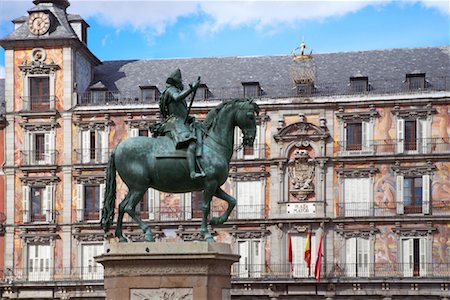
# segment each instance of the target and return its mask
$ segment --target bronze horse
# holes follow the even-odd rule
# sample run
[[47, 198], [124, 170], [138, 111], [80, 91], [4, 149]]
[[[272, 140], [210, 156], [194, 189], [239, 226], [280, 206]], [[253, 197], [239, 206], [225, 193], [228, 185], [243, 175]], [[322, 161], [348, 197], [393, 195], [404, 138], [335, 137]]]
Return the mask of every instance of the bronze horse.
[[165, 136], [155, 138], [141, 137], [133, 137], [119, 143], [110, 156], [107, 169], [106, 188], [101, 224], [104, 230], [108, 231], [113, 222], [116, 196], [116, 170], [129, 189], [128, 193], [119, 205], [118, 217], [115, 235], [121, 243], [128, 240], [122, 235], [122, 225], [124, 213], [128, 213], [139, 225], [144, 232], [145, 241], [154, 241], [150, 227], [135, 213], [135, 207], [142, 199], [145, 192], [150, 187], [160, 191], [171, 193], [183, 193], [195, 191], [203, 191], [201, 233], [207, 242], [215, 242], [212, 236], [207, 229], [207, 224], [210, 207], [213, 195], [229, 203], [227, 209], [221, 216], [212, 218], [209, 224], [214, 225], [223, 224], [228, 218], [236, 204], [236, 200], [220, 188], [227, 179], [229, 172], [229, 163], [233, 154], [234, 134], [234, 129], [237, 125], [243, 132], [243, 145], [252, 146], [255, 138], [256, 128], [256, 116], [260, 109], [253, 100], [234, 99], [222, 103], [208, 113], [203, 125], [204, 131], [203, 154], [197, 159], [207, 177], [191, 180], [186, 159], [173, 157], [161, 159], [175, 149], [172, 140]]

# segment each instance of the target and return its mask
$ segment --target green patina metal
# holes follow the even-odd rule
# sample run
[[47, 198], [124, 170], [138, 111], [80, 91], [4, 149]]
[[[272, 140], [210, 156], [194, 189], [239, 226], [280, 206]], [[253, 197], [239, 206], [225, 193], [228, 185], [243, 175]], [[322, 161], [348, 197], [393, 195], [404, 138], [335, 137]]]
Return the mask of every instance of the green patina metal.
[[[119, 209], [115, 235], [122, 242], [127, 241], [122, 232], [122, 225], [124, 213], [128, 213], [139, 225], [144, 232], [145, 240], [154, 241], [150, 227], [135, 213], [135, 207], [142, 199], [144, 194], [150, 187], [167, 193], [183, 193], [195, 191], [203, 191], [201, 234], [209, 242], [214, 242], [212, 235], [208, 232], [207, 225], [211, 202], [213, 196], [220, 198], [229, 204], [222, 216], [211, 218], [210, 225], [224, 224], [236, 204], [236, 199], [229, 195], [221, 189], [221, 185], [227, 180], [229, 169], [229, 163], [233, 154], [234, 140], [234, 127], [239, 127], [243, 133], [243, 145], [253, 146], [256, 132], [256, 116], [259, 111], [258, 105], [250, 99], [238, 99], [225, 101], [209, 112], [203, 124], [198, 124], [194, 122], [185, 122], [188, 118], [188, 111], [185, 98], [189, 95], [194, 93], [200, 82], [199, 80], [192, 84], [189, 89], [183, 90], [180, 72], [179, 81], [175, 82], [170, 78], [178, 76], [179, 71], [175, 71], [168, 80], [168, 86], [161, 96], [164, 119], [157, 131], [156, 137], [134, 137], [120, 142], [113, 151], [109, 160], [107, 170], [106, 189], [101, 223], [104, 230], [108, 232], [113, 222], [116, 197], [116, 171], [129, 189], [128, 193], [119, 205]], [[195, 152], [200, 153], [195, 164]], [[197, 134], [192, 134], [193, 128], [197, 128]], [[202, 143], [197, 142], [200, 134]], [[181, 126], [181, 138], [175, 135], [180, 133]], [[186, 141], [179, 142], [186, 136]], [[192, 161], [188, 162], [190, 154]], [[180, 120], [185, 126], [180, 125]], [[195, 171], [197, 167], [199, 172]]]

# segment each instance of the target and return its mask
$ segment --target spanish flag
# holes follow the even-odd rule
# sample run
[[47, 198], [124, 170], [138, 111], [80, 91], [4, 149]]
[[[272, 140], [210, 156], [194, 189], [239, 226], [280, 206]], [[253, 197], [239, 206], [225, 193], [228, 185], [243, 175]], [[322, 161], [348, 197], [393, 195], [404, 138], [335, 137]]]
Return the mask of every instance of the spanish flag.
[[291, 273], [293, 270], [293, 261], [292, 244], [291, 235], [292, 234], [288, 233], [288, 260], [290, 264], [291, 268]]
[[311, 270], [311, 230], [309, 227], [306, 240], [304, 256], [304, 261], [306, 262], [308, 270], [308, 277], [310, 276]]

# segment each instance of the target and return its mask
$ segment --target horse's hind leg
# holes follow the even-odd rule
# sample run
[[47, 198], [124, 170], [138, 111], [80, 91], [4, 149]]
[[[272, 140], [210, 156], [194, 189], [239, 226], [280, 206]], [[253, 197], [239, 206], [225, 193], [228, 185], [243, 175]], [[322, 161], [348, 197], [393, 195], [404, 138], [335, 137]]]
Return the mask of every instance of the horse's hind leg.
[[227, 202], [228, 206], [226, 210], [221, 216], [212, 218], [210, 222], [211, 225], [218, 225], [222, 224], [226, 221], [227, 221], [229, 216], [234, 208], [236, 204], [236, 199], [225, 192], [219, 187], [216, 191], [214, 195], [215, 196]]
[[135, 209], [137, 204], [141, 201], [143, 196], [145, 192], [133, 190], [130, 190], [129, 194], [130, 196], [129, 200], [125, 206], [125, 210], [131, 217], [131, 218], [137, 222], [139, 226], [144, 232], [144, 237], [146, 241], [154, 242], [155, 241], [151, 231], [149, 225], [144, 222], [136, 213]]
[[125, 197], [120, 203], [118, 207], [119, 213], [118, 211], [118, 216], [117, 223], [115, 231], [115, 235], [119, 240], [119, 242], [127, 242], [127, 239], [123, 236], [122, 229], [123, 217], [125, 212], [125, 208], [130, 198], [130, 193], [128, 193]]

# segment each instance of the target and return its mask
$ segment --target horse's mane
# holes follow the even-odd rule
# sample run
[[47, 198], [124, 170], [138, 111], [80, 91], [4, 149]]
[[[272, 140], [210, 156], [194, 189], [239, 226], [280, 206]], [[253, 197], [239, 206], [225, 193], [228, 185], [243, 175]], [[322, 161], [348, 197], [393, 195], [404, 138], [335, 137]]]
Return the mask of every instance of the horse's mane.
[[[248, 103], [249, 99], [243, 99], [237, 98], [239, 99], [233, 99], [224, 101], [209, 112], [206, 117], [203, 123], [206, 129], [207, 130], [212, 129], [210, 128], [214, 127], [217, 122], [217, 117], [220, 111], [226, 107], [230, 105], [232, 105], [236, 103], [240, 103], [245, 104], [243, 103]], [[251, 102], [254, 106], [256, 112], [259, 112], [259, 107], [253, 101]]]

